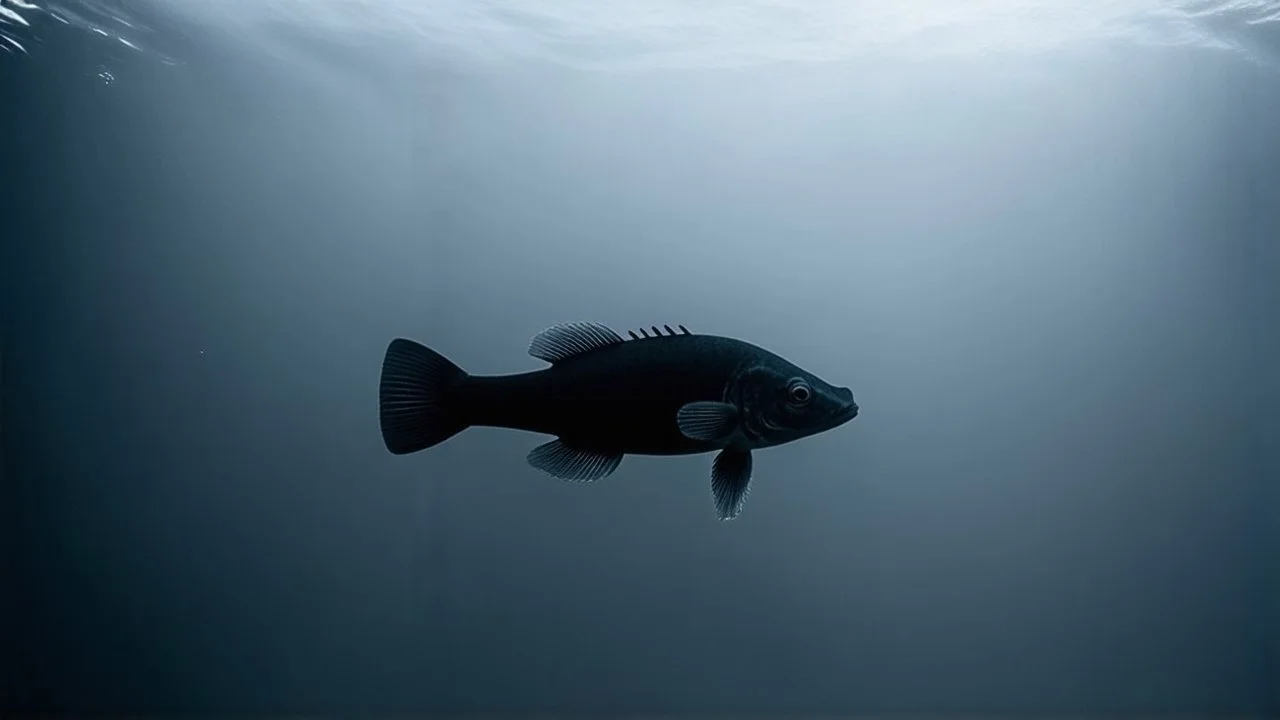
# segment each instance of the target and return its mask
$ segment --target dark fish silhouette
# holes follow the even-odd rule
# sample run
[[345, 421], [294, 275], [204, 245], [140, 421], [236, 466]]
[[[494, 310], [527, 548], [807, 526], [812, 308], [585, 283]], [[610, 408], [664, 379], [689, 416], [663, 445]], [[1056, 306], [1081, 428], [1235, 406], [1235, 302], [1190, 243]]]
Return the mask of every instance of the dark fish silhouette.
[[534, 448], [527, 457], [532, 466], [563, 480], [592, 481], [612, 474], [626, 454], [675, 455], [718, 451], [711, 470], [711, 490], [718, 516], [725, 520], [737, 517], [750, 490], [752, 449], [774, 446], [832, 429], [853, 419], [859, 412], [850, 389], [831, 385], [773, 353], [738, 339], [692, 334], [684, 327], [631, 331], [629, 341], [602, 324], [570, 322], [547, 329], [532, 339], [528, 353], [552, 364], [546, 369], [505, 376], [472, 376], [430, 348], [403, 338], [391, 341], [383, 363], [379, 394], [381, 432], [387, 449], [397, 455], [427, 449], [472, 426], [502, 427], [548, 434], [558, 438]]

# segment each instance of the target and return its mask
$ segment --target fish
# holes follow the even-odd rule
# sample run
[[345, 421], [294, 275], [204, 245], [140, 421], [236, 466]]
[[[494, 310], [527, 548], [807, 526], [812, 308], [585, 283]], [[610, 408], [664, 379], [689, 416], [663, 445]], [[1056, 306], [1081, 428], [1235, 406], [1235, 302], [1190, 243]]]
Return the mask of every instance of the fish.
[[527, 464], [553, 477], [572, 482], [593, 482], [612, 475], [626, 455], [672, 456], [716, 452], [710, 471], [711, 498], [719, 520], [737, 518], [751, 490], [753, 450], [777, 446], [834, 429], [854, 419], [860, 412], [850, 388], [835, 386], [766, 349], [736, 338], [691, 333], [684, 325], [628, 331], [628, 339], [600, 322], [568, 322], [549, 327], [532, 338], [527, 352], [550, 366], [514, 375], [471, 375], [446, 357], [416, 341], [398, 336], [386, 347], [379, 386], [379, 425], [386, 449], [395, 456], [415, 453], [440, 444], [470, 427], [483, 426], [527, 431], [554, 437], [528, 452]]

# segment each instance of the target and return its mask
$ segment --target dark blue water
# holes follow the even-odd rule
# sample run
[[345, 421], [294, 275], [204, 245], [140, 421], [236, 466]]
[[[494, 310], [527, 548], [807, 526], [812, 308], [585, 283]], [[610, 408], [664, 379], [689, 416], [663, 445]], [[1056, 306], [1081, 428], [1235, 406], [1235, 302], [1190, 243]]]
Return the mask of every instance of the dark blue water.
[[[1280, 714], [1280, 344], [1280, 77], [1272, 67], [1275, 23], [1264, 6], [1091, 19], [1087, 12], [951, 17], [924, 5], [871, 33], [869, 15], [834, 21], [725, 6], [650, 17], [563, 7], [518, 14], [495, 4], [479, 15], [371, 4], [359, 29], [336, 4], [253, 13], [248, 5], [65, 5], [50, 13], [3, 4], [29, 22], [0, 25], [23, 49], [0, 55], [3, 492], [0, 498], [3, 714], [382, 713], [1264, 715]], [[540, 368], [524, 351], [534, 332], [573, 319], [625, 328], [667, 323], [757, 342], [854, 391], [864, 412], [841, 430], [756, 454], [752, 495], [738, 520], [718, 523], [709, 498], [709, 457], [628, 458], [611, 478], [580, 488], [539, 475], [523, 459], [543, 436], [475, 428], [421, 455], [391, 457], [378, 437], [376, 386], [385, 343], [401, 334], [429, 344], [477, 374]]]

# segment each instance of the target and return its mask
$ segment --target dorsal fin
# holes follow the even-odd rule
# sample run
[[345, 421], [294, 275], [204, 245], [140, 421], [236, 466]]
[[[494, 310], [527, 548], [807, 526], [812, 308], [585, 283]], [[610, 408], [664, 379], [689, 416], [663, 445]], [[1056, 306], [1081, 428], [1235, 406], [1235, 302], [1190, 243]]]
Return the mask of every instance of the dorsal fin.
[[650, 326], [650, 328], [639, 328], [639, 333], [635, 330], [627, 330], [628, 334], [632, 340], [650, 339], [662, 337], [672, 337], [680, 335], [691, 335], [692, 333], [683, 325], [677, 325], [678, 330], [673, 328], [669, 325], [664, 324], [660, 330], [658, 326]]
[[529, 348], [529, 354], [534, 357], [554, 364], [561, 360], [604, 347], [624, 342], [623, 338], [610, 328], [602, 324], [590, 322], [575, 322], [556, 325], [544, 330], [532, 339]]

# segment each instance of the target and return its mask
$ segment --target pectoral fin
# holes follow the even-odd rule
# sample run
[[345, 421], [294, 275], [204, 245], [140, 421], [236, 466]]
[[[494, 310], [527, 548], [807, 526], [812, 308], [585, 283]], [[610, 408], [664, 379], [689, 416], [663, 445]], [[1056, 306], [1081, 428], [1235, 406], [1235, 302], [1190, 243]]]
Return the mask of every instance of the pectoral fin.
[[738, 516], [750, 491], [750, 484], [752, 472], [752, 457], [750, 451], [726, 449], [718, 453], [713, 462], [711, 477], [711, 491], [717, 514], [720, 520], [729, 520]]
[[691, 439], [708, 442], [715, 442], [727, 440], [737, 431], [740, 423], [740, 414], [735, 406], [727, 403], [708, 401], [699, 401], [683, 405], [677, 412], [677, 424], [682, 434]]

